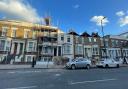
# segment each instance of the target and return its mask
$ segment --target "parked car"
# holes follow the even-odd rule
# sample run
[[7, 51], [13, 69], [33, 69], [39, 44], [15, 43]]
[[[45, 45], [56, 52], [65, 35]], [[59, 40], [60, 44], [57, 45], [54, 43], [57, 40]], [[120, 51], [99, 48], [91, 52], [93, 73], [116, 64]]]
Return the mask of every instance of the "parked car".
[[78, 59], [74, 59], [70, 61], [67, 63], [66, 63], [65, 67], [68, 68], [73, 69], [73, 70], [77, 68], [85, 68], [90, 69], [91, 65], [91, 61], [89, 59], [81, 58], [76, 58]]
[[115, 67], [119, 68], [121, 64], [119, 61], [115, 61], [114, 59], [108, 58], [106, 59], [102, 59], [95, 65], [98, 67], [105, 67], [106, 68], [111, 67]]

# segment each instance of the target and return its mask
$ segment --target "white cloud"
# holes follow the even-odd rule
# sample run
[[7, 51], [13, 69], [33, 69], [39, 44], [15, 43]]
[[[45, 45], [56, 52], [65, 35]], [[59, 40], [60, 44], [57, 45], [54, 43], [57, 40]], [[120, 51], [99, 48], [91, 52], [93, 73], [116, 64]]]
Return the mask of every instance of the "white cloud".
[[117, 16], [121, 16], [120, 17], [125, 15], [124, 11], [120, 11], [116, 13]]
[[126, 16], [124, 17], [119, 19], [119, 23], [121, 27], [126, 26], [124, 25], [128, 25], [128, 16]]
[[118, 16], [119, 16], [119, 18], [118, 22], [121, 28], [122, 27], [128, 25], [128, 14], [127, 16], [128, 11], [124, 12], [125, 11], [120, 11], [115, 14]]
[[[91, 19], [91, 21], [96, 23], [96, 25], [101, 26], [101, 20], [102, 20], [102, 25], [105, 26], [109, 22], [107, 18], [104, 18], [104, 16], [94, 16]], [[104, 19], [103, 19], [104, 18]]]
[[77, 9], [81, 6], [77, 4], [73, 6], [73, 8]]
[[28, 3], [24, 0], [1, 0], [0, 3], [0, 13], [4, 14], [2, 13], [4, 13], [5, 17], [7, 17], [11, 19], [17, 19], [26, 21], [36, 23], [41, 21], [41, 19], [37, 13], [36, 9], [29, 5], [31, 4]]

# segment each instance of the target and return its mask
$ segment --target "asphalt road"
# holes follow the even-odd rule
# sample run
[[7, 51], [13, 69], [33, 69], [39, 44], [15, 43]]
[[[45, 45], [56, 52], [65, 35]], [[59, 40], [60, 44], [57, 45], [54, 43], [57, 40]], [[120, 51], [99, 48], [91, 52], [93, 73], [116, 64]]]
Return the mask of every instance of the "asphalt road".
[[128, 67], [123, 67], [121, 68], [103, 69], [92, 69], [88, 70], [84, 69], [74, 70], [56, 69], [36, 69], [12, 70], [0, 70], [0, 89], [128, 89]]

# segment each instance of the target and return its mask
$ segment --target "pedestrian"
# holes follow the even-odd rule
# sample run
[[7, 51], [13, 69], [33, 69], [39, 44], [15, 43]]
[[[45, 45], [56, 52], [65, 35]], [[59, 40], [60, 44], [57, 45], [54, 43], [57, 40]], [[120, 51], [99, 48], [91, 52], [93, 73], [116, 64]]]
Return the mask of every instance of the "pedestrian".
[[122, 64], [127, 64], [126, 58], [124, 56], [124, 63]]
[[33, 69], [36, 63], [35, 62], [35, 58], [33, 56], [32, 63], [32, 67]]

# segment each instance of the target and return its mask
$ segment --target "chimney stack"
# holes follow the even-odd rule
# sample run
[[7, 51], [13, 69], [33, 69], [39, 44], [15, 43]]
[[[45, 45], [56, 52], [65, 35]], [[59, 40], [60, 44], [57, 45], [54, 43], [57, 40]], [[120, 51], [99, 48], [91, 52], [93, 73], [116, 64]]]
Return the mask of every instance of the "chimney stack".
[[45, 23], [46, 26], [50, 26], [51, 25], [51, 21], [50, 17], [46, 17], [45, 19], [44, 17]]

